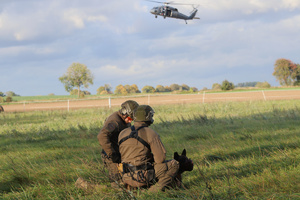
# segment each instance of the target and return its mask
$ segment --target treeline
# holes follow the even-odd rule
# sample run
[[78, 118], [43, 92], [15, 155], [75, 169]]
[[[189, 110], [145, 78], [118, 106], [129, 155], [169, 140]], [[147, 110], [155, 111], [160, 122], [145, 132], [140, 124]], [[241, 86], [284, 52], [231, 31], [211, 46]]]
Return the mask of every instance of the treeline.
[[[90, 91], [84, 91], [80, 89], [82, 86], [86, 88], [93, 83], [94, 76], [86, 66], [80, 63], [72, 63], [72, 65], [68, 68], [66, 73], [58, 79], [64, 84], [66, 91], [73, 95], [77, 94], [79, 97], [83, 97], [86, 95], [91, 95]], [[119, 85], [113, 90], [109, 84], [105, 84], [104, 86], [100, 86], [97, 90], [97, 95], [104, 94], [120, 94], [124, 95], [136, 93], [153, 93], [176, 92], [198, 92], [198, 89], [195, 87], [191, 87], [185, 84], [180, 85], [178, 84], [172, 84], [169, 86], [158, 85], [155, 87], [148, 85], [145, 86], [140, 90], [136, 84], [128, 85]], [[276, 60], [274, 66], [274, 70], [273, 74], [282, 86], [300, 86], [300, 65], [295, 63], [290, 60], [283, 58]], [[272, 86], [267, 82], [249, 82], [239, 83], [235, 85], [227, 80], [225, 80], [220, 84], [215, 82], [212, 86], [212, 90], [232, 90], [236, 87], [252, 87], [265, 88], [269, 88]], [[0, 102], [10, 102], [13, 96], [20, 96], [11, 91], [4, 93], [0, 91]], [[208, 90], [205, 86], [202, 90]], [[55, 95], [52, 93], [48, 95]], [[76, 76], [72, 75], [76, 74]]]
[[269, 88], [272, 86], [267, 82], [251, 82], [239, 83], [236, 85], [235, 85], [231, 82], [227, 81], [229, 80], [225, 80], [220, 84], [218, 83], [214, 83], [212, 86], [212, 90], [224, 90], [224, 91], [228, 90], [232, 90], [237, 87], [248, 87], [265, 88]]
[[256, 86], [258, 82], [246, 82], [244, 83], [239, 83], [234, 86], [236, 87], [255, 87]]
[[236, 85], [234, 86], [237, 87], [249, 87], [264, 88], [270, 88], [271, 86], [268, 82], [264, 81], [266, 82], [251, 82], [239, 83]]
[[12, 102], [13, 99], [11, 98], [14, 96], [21, 96], [11, 91], [9, 91], [5, 93], [4, 93], [0, 91], [0, 103], [8, 102]]
[[100, 86], [97, 90], [97, 94], [120, 94], [124, 95], [136, 93], [156, 93], [173, 92], [177, 92], [175, 91], [182, 92], [196, 92], [199, 90], [195, 87], [191, 87], [185, 84], [180, 85], [178, 84], [172, 84], [169, 86], [158, 85], [154, 88], [153, 86], [147, 85], [145, 86], [140, 90], [136, 84], [128, 85], [121, 85], [116, 86], [115, 90], [113, 91], [111, 86], [108, 84], [103, 85], [105, 86]]

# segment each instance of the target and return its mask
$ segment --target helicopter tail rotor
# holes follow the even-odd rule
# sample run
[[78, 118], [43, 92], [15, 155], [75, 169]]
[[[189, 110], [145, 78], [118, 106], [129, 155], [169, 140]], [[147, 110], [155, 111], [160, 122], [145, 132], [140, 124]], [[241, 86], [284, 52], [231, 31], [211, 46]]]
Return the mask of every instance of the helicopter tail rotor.
[[199, 19], [201, 18], [195, 17], [198, 10], [195, 8], [191, 11], [189, 18], [188, 16], [188, 19]]
[[199, 5], [195, 5], [197, 6], [193, 5], [191, 6], [195, 9], [198, 9]]
[[193, 9], [190, 13], [191, 14], [195, 12], [196, 11], [197, 12], [198, 11], [197, 7], [198, 9], [199, 5], [195, 6], [196, 5], [192, 5]]

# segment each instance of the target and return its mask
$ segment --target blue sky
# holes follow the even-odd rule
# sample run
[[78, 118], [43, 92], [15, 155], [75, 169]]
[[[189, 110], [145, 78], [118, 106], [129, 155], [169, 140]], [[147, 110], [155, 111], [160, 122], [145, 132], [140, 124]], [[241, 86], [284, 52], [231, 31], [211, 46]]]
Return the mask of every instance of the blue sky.
[[[94, 75], [94, 84], [85, 89], [96, 95], [96, 89], [105, 84], [109, 84], [114, 88], [120, 84], [137, 84], [140, 90], [146, 85], [156, 86], [157, 85], [185, 84], [200, 89], [204, 87], [211, 88], [213, 83], [221, 83], [226, 79], [235, 84], [244, 82], [261, 81], [267, 81], [273, 86], [279, 86], [273, 74], [275, 60], [282, 58], [286, 58], [300, 64], [300, 0], [294, 0], [185, 0], [184, 3], [199, 4], [197, 16], [202, 19], [185, 22], [181, 20], [157, 18], [149, 12], [151, 8], [160, 4], [139, 0], [124, 1], [74, 0], [0, 0], [0, 67], [1, 71], [0, 86], [0, 92], [12, 91], [22, 96], [47, 95], [51, 93], [58, 95], [68, 94], [58, 78], [64, 74], [73, 62], [78, 62], [86, 65]], [[189, 6], [174, 6], [181, 12], [188, 15], [193, 8]]]

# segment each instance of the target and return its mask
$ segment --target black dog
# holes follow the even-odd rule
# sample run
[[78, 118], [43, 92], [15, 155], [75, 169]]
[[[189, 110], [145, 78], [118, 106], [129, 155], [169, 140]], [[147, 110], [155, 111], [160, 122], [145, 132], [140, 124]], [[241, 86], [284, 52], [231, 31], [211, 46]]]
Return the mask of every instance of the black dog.
[[177, 151], [176, 153], [175, 151], [174, 155], [174, 159], [179, 162], [179, 170], [177, 175], [175, 179], [177, 180], [176, 183], [179, 188], [181, 185], [182, 178], [181, 174], [186, 171], [192, 171], [194, 166], [193, 161], [186, 156], [186, 150], [184, 149], [181, 154], [180, 156]]

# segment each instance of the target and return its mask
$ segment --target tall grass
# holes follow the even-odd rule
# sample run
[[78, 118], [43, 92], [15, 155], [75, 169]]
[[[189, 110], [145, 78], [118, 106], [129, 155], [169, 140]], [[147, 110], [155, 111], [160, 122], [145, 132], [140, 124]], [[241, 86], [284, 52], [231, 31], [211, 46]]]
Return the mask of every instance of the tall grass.
[[[0, 113], [0, 120], [0, 175], [0, 190], [2, 199], [133, 199], [195, 199], [300, 199], [300, 177], [300, 152], [299, 148], [300, 112], [300, 102], [296, 100], [282, 101], [229, 102], [225, 103], [154, 106], [155, 112], [155, 122], [151, 127], [159, 133], [168, 153], [166, 158], [171, 159], [175, 151], [181, 152], [184, 147], [195, 164], [194, 170], [183, 174], [183, 189], [150, 194], [146, 191], [133, 195], [122, 191], [114, 191], [110, 186], [106, 171], [100, 158], [101, 149], [96, 138], [105, 118], [115, 110], [101, 108], [70, 111], [51, 111], [20, 113]], [[82, 177], [91, 182], [108, 187], [95, 190], [84, 190], [73, 187], [77, 177]]]

